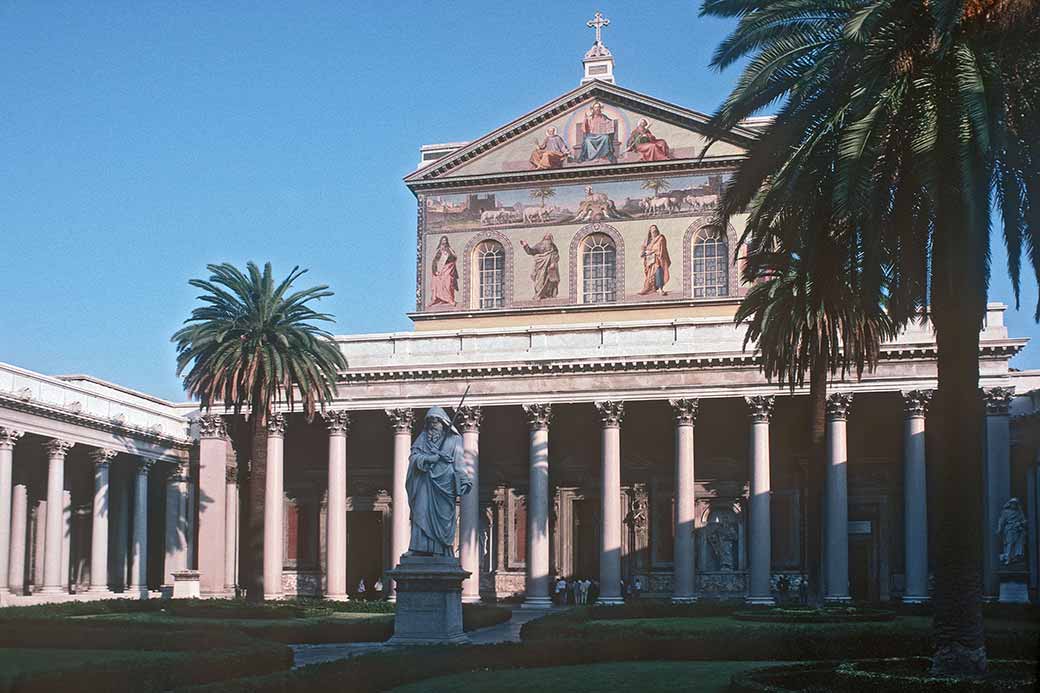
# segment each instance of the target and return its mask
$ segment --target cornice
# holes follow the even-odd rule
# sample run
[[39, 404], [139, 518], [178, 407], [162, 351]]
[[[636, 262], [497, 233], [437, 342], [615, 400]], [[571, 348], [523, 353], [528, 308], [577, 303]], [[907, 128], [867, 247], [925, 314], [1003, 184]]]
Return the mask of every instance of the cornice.
[[[126, 424], [116, 420], [107, 420], [70, 410], [47, 405], [30, 400], [22, 399], [0, 392], [0, 410], [4, 408], [40, 416], [49, 419], [82, 426], [96, 430], [180, 449], [190, 449], [194, 442], [188, 438], [179, 438], [151, 430]], [[188, 425], [185, 420], [184, 425]]]

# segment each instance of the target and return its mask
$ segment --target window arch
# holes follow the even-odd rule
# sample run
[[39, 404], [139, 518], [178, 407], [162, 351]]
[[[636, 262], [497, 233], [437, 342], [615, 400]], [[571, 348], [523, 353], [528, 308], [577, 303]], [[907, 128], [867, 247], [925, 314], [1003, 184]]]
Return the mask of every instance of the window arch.
[[617, 300], [617, 249], [613, 239], [608, 234], [595, 232], [584, 238], [581, 245], [582, 289], [582, 303], [609, 303]]
[[692, 233], [692, 240], [688, 244], [691, 260], [689, 265], [690, 287], [690, 296], [694, 298], [706, 298], [729, 296], [729, 279], [730, 267], [726, 234], [718, 227], [704, 226]]
[[503, 308], [505, 304], [505, 250], [501, 243], [492, 239], [486, 239], [478, 244], [474, 251], [474, 257], [478, 308], [483, 309]]

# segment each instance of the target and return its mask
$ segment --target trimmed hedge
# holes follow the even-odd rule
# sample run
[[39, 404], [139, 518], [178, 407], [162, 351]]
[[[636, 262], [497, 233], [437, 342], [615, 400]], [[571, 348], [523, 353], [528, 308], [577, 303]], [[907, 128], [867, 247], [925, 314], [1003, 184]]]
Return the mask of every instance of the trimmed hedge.
[[896, 616], [894, 611], [859, 607], [831, 607], [816, 609], [774, 607], [776, 608], [758, 609], [734, 612], [733, 616], [736, 620], [775, 623], [825, 623], [887, 622], [895, 620]]

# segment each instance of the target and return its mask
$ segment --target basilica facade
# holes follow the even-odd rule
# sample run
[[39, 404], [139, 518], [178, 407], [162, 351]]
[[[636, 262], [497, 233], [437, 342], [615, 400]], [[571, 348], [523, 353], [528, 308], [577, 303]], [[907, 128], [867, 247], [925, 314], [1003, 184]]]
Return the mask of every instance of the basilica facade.
[[[645, 594], [682, 601], [727, 597], [768, 604], [806, 579], [807, 409], [805, 389], [782, 389], [763, 378], [760, 360], [732, 318], [745, 290], [739, 278], [741, 217], [726, 229], [711, 224], [720, 192], [766, 121], [751, 120], [709, 142], [705, 115], [614, 84], [614, 57], [599, 38], [585, 56], [580, 86], [473, 141], [423, 146], [419, 168], [404, 179], [417, 201], [415, 239], [416, 297], [413, 332], [336, 337], [348, 365], [322, 418], [283, 410], [270, 420], [263, 580], [270, 598], [299, 595], [349, 598], [364, 581], [369, 597], [377, 580], [391, 598], [394, 585], [383, 577], [406, 548], [409, 535], [405, 480], [409, 448], [429, 406], [456, 408], [475, 491], [459, 500], [458, 556], [472, 576], [463, 585], [464, 601], [518, 598], [530, 606], [547, 606], [555, 577], [595, 579], [602, 603], [621, 601], [621, 581], [639, 581]], [[52, 377], [0, 365], [0, 596], [9, 603], [158, 593], [187, 571], [197, 571], [203, 596], [235, 595], [241, 561], [239, 496], [249, 460], [245, 426], [232, 415], [163, 401], [85, 376]], [[828, 383], [823, 585], [827, 599], [927, 601], [937, 518], [929, 499], [943, 463], [929, 455], [928, 403], [936, 382], [936, 343], [929, 324], [918, 324], [883, 346], [877, 371]], [[980, 364], [986, 403], [986, 594], [998, 594], [996, 518], [1008, 498], [1022, 497], [1030, 520], [1031, 587], [1036, 588], [1037, 473], [1034, 393], [1040, 389], [1040, 373], [1016, 372], [1007, 363], [1027, 342], [1007, 335], [1001, 304], [990, 304], [981, 338]]]

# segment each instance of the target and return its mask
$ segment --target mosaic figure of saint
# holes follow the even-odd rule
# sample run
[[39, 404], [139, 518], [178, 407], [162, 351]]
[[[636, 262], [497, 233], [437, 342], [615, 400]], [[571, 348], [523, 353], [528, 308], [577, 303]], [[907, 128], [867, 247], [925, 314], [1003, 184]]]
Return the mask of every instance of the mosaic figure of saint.
[[406, 482], [406, 489], [410, 513], [410, 529], [409, 554], [427, 556], [453, 556], [456, 524], [456, 498], [471, 492], [472, 480], [464, 467], [462, 437], [452, 426], [451, 420], [442, 408], [436, 406], [429, 409], [426, 415], [424, 429], [416, 438], [411, 447]]
[[521, 246], [527, 254], [534, 257], [534, 268], [531, 274], [534, 287], [534, 298], [538, 300], [557, 297], [559, 280], [559, 252], [552, 235], [546, 233], [542, 240], [533, 246], [531, 246], [521, 239]]
[[641, 118], [626, 142], [626, 150], [638, 153], [641, 161], [655, 161], [668, 160], [670, 156], [669, 148], [666, 141], [653, 135], [647, 119]]
[[536, 142], [536, 146], [530, 158], [530, 162], [535, 169], [553, 169], [562, 167], [563, 163], [570, 157], [570, 150], [565, 140], [558, 134], [556, 127], [547, 127], [545, 140], [541, 143]]
[[582, 162], [598, 159], [607, 159], [611, 164], [616, 162], [615, 144], [616, 126], [614, 121], [603, 114], [603, 105], [596, 101], [586, 113], [581, 125], [582, 142], [578, 160]]
[[455, 296], [458, 286], [457, 256], [451, 247], [447, 236], [442, 236], [432, 261], [431, 306], [440, 304], [455, 305], [456, 301]]
[[656, 293], [663, 296], [668, 294], [664, 289], [670, 278], [669, 270], [671, 262], [668, 252], [667, 241], [656, 225], [650, 225], [647, 236], [641, 247], [641, 254], [644, 266], [644, 284], [639, 294], [644, 295]]

